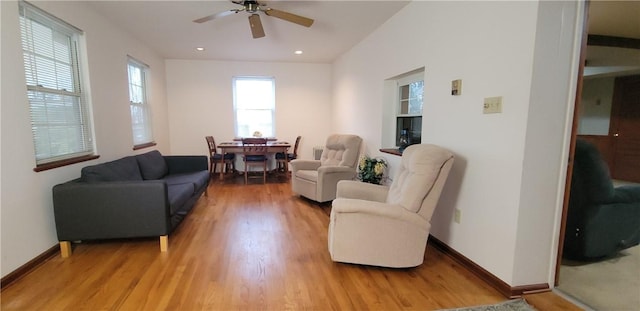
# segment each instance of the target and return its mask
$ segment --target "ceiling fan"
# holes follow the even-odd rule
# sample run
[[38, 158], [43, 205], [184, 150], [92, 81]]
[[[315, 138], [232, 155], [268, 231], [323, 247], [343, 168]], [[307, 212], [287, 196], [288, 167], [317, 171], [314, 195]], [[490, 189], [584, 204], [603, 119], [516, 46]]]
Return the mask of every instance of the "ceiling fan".
[[313, 24], [314, 20], [312, 19], [268, 7], [264, 4], [253, 0], [246, 0], [242, 1], [238, 0], [231, 0], [231, 2], [242, 6], [242, 8], [225, 11], [200, 18], [192, 21], [196, 23], [203, 23], [215, 19], [238, 13], [244, 11], [251, 14], [248, 19], [253, 38], [260, 38], [265, 36], [265, 33], [261, 23], [260, 16], [257, 12], [262, 12], [268, 16], [272, 16], [278, 18], [307, 27], [309, 27]]

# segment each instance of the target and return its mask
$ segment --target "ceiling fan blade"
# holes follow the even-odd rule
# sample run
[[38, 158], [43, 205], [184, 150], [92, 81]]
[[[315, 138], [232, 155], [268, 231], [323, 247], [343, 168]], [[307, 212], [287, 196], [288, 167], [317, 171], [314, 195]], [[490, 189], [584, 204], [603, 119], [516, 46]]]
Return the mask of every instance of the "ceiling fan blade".
[[285, 20], [291, 22], [307, 27], [309, 27], [313, 24], [314, 20], [309, 18], [286, 12], [270, 8], [263, 9], [266, 15], [271, 16]]
[[258, 14], [252, 14], [249, 18], [249, 22], [253, 38], [260, 38], [265, 36], [265, 33], [263, 28], [261, 22], [260, 18]]
[[225, 11], [214, 14], [204, 17], [194, 20], [193, 21], [193, 22], [198, 23], [202, 23], [215, 19], [223, 17], [237, 13], [242, 10], [244, 9], [233, 9], [231, 10]]

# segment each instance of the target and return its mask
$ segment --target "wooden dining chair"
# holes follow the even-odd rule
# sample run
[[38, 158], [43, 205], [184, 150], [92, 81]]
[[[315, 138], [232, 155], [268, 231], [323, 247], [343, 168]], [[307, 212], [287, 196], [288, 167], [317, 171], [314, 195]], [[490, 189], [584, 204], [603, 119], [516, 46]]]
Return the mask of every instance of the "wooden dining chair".
[[297, 158], [298, 147], [301, 139], [301, 136], [297, 136], [292, 153], [289, 153], [279, 152], [275, 154], [275, 158], [277, 163], [277, 171], [281, 171], [285, 173], [285, 174], [289, 174], [285, 170], [286, 167], [285, 162], [289, 162]]
[[221, 162], [221, 158], [224, 158], [224, 167], [220, 168], [226, 173], [231, 172], [235, 172], [235, 153], [228, 153], [222, 154], [217, 152], [217, 147], [213, 136], [206, 136], [205, 138], [208, 146], [209, 152], [209, 156], [210, 166], [209, 171], [211, 175], [215, 174], [217, 164]]
[[267, 138], [242, 138], [243, 154], [243, 158], [245, 167], [245, 171], [244, 175], [245, 179], [245, 184], [249, 183], [248, 182], [250, 167], [255, 166], [261, 166], [263, 171], [263, 183], [266, 183], [267, 167], [268, 158], [267, 155], [268, 148], [267, 147]]

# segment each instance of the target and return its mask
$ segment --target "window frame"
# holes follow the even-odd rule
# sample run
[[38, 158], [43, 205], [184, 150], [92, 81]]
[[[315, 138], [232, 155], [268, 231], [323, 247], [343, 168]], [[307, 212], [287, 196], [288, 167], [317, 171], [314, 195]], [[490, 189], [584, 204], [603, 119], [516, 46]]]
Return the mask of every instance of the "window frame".
[[[152, 116], [152, 108], [148, 99], [148, 84], [147, 84], [150, 67], [146, 64], [128, 55], [127, 68], [127, 81], [129, 96], [129, 102], [131, 121], [133, 150], [142, 149], [156, 145], [154, 138]], [[138, 85], [132, 81], [132, 67], [140, 71], [140, 84]], [[134, 91], [133, 87], [137, 87], [140, 89], [139, 102], [134, 101]], [[134, 117], [135, 110], [139, 110], [140, 114], [139, 118]], [[139, 135], [142, 139], [136, 139]]]
[[82, 30], [77, 28], [25, 1], [19, 1], [18, 8], [24, 74], [34, 150], [35, 166], [34, 171], [38, 172], [96, 158], [90, 107], [82, 74], [83, 60]]
[[[276, 91], [275, 81], [275, 77], [269, 76], [234, 76], [232, 80], [233, 96], [234, 124], [234, 132], [236, 137], [247, 137], [254, 136], [255, 128], [247, 128], [246, 131], [240, 127], [244, 125], [239, 122], [241, 110], [246, 112], [251, 111], [270, 111], [270, 120], [264, 123], [270, 127], [270, 133], [261, 133], [261, 136], [270, 137], [276, 137], [276, 132], [275, 115], [276, 111], [275, 96], [276, 98], [275, 89]], [[266, 106], [259, 108], [241, 108], [239, 104], [240, 97], [238, 92], [242, 90], [238, 90], [238, 81], [268, 81], [272, 84], [270, 85], [271, 92], [269, 100], [266, 101]]]

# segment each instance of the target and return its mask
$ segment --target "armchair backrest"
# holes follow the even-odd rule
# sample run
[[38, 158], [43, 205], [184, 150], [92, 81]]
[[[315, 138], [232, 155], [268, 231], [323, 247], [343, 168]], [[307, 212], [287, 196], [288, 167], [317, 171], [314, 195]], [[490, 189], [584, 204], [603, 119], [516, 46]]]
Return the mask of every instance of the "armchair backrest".
[[322, 166], [347, 166], [355, 169], [359, 157], [360, 145], [362, 140], [358, 135], [338, 134], [333, 134], [328, 137], [320, 160]]
[[429, 144], [417, 144], [407, 147], [403, 152], [400, 166], [390, 187], [387, 199], [387, 203], [394, 204], [398, 204], [408, 210], [419, 214], [425, 219], [430, 220], [439, 198], [441, 192], [454, 160], [452, 153], [441, 147]]
[[614, 187], [612, 182], [607, 164], [602, 158], [599, 151], [593, 144], [581, 139], [577, 139], [575, 149], [572, 179], [571, 196], [575, 201], [582, 201], [586, 203], [603, 203], [608, 201], [614, 194]]

